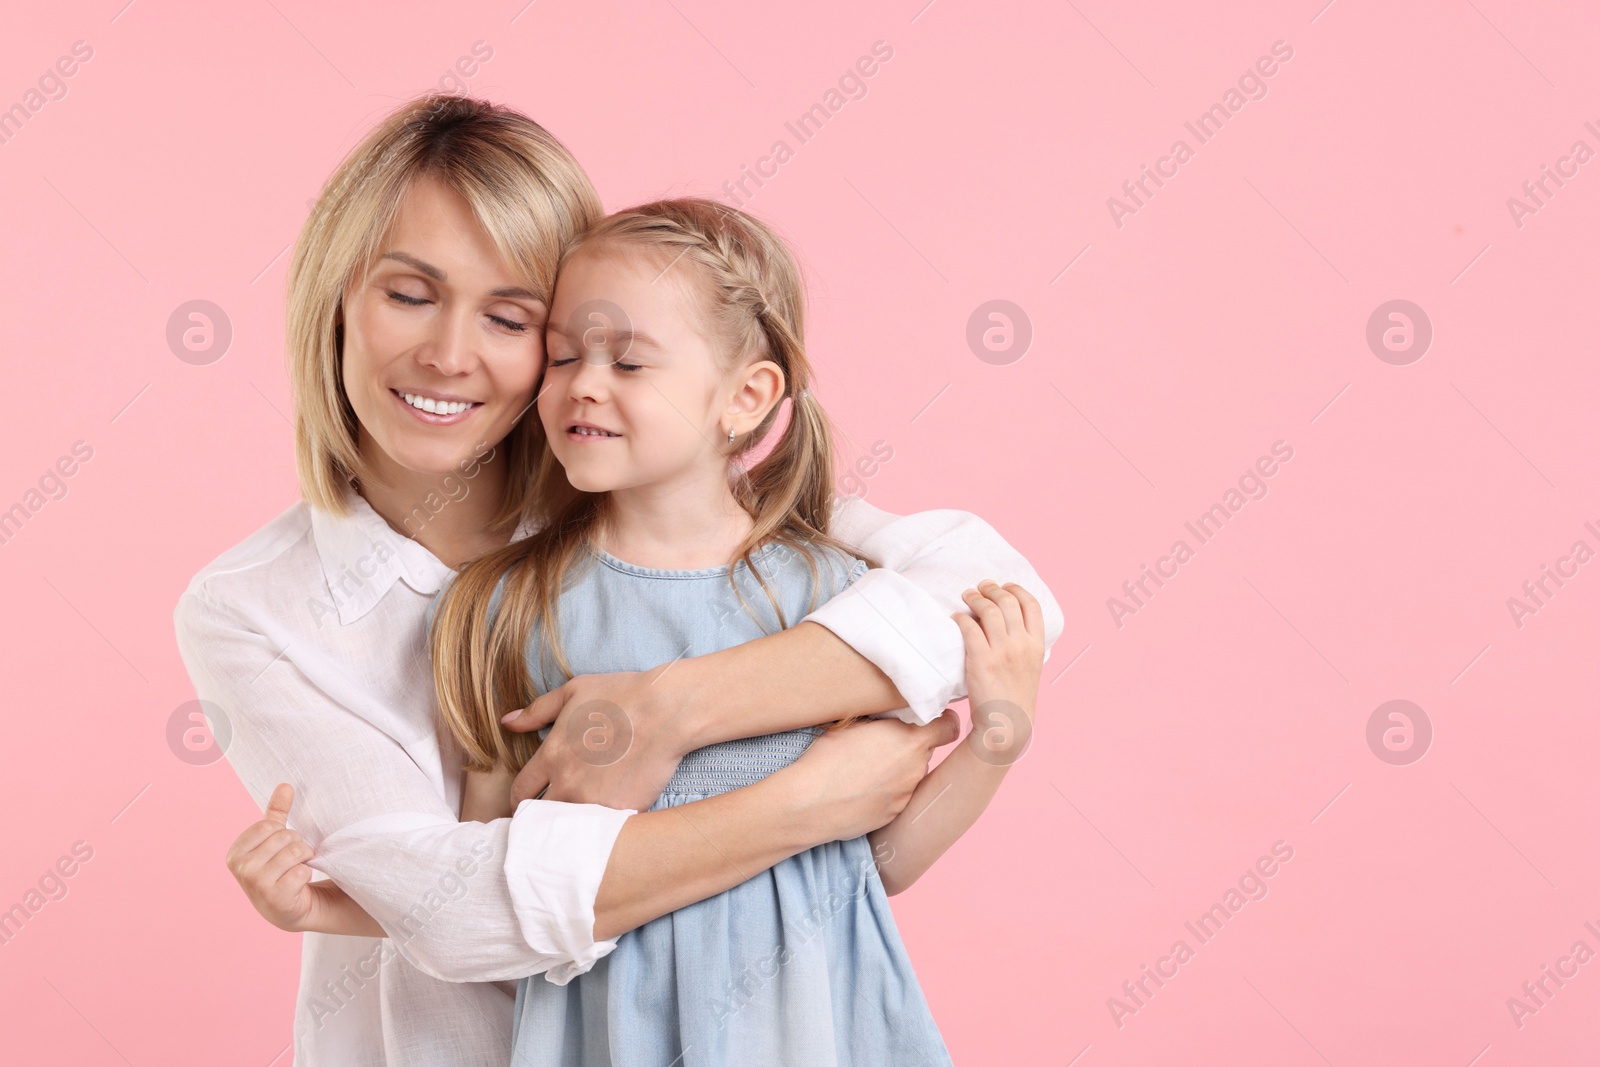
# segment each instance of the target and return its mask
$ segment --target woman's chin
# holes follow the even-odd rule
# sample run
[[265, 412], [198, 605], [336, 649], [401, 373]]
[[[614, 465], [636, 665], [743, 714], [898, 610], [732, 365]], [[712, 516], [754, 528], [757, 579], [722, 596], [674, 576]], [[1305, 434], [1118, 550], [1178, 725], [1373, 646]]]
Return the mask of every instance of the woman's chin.
[[417, 447], [396, 449], [397, 455], [390, 454], [396, 464], [412, 474], [426, 478], [442, 478], [451, 474], [460, 475], [474, 466], [482, 463], [488, 450], [464, 445], [457, 447], [447, 447], [438, 442], [430, 442]]

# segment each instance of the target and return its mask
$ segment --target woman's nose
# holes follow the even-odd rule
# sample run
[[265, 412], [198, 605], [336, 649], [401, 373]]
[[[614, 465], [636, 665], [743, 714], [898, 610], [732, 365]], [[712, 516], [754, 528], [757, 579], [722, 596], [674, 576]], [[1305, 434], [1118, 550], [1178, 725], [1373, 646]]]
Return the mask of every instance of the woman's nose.
[[456, 375], [470, 369], [476, 358], [476, 316], [464, 308], [439, 315], [435, 318], [436, 329], [419, 356], [420, 362], [433, 367], [445, 375]]

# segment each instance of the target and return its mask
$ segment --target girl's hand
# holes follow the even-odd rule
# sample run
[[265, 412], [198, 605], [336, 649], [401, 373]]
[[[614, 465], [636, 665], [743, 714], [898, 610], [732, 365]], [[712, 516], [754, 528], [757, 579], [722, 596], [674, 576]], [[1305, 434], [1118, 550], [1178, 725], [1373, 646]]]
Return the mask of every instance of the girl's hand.
[[1037, 600], [1019, 585], [983, 582], [978, 589], [968, 589], [962, 596], [977, 618], [960, 613], [952, 614], [963, 633], [967, 654], [966, 677], [973, 729], [968, 737], [977, 755], [990, 764], [1009, 765], [1022, 756], [1030, 739], [1045, 646], [1042, 612]]
[[307, 929], [317, 908], [319, 895], [311, 885], [313, 872], [306, 862], [315, 854], [299, 833], [286, 827], [286, 820], [293, 801], [294, 789], [285, 782], [277, 786], [268, 803], [263, 819], [249, 826], [233, 843], [226, 856], [227, 865], [253, 906], [269, 923], [285, 931], [298, 932]]

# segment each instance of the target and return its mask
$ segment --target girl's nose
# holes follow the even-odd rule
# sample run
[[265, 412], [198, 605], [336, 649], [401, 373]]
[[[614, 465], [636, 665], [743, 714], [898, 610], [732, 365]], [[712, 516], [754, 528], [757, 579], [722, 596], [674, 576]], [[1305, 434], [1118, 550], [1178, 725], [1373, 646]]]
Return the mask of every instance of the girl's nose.
[[572, 366], [569, 384], [570, 399], [603, 399], [606, 394], [612, 360], [601, 350], [585, 350]]

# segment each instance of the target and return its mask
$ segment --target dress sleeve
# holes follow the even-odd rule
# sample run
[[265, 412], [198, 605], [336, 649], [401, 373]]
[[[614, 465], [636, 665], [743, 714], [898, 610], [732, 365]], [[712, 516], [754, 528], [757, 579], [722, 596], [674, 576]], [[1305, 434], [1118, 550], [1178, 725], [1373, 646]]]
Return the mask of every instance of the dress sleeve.
[[926, 723], [937, 717], [948, 703], [966, 696], [964, 641], [951, 613], [968, 610], [960, 594], [985, 578], [1020, 584], [1040, 602], [1045, 631], [1046, 657], [1065, 627], [1061, 608], [1034, 568], [986, 522], [972, 513], [955, 510], [932, 510], [901, 517], [883, 511], [851, 495], [837, 509], [830, 534], [853, 549], [882, 563], [805, 618], [824, 626], [887, 674], [910, 705], [893, 713], [907, 722]]
[[224, 753], [257, 805], [262, 807], [278, 782], [290, 782], [297, 791], [289, 822], [317, 852], [310, 865], [333, 879], [380, 924], [403, 957], [424, 973], [445, 981], [496, 981], [543, 972], [562, 985], [616, 947], [615, 940], [593, 941], [594, 900], [616, 837], [632, 810], [527, 799], [512, 816], [488, 823], [460, 822], [424, 767], [437, 762], [437, 741], [430, 736], [402, 739], [405, 730], [386, 731], [330, 696], [297, 668], [294, 641], [281, 649], [222, 606], [192, 591], [181, 597], [174, 614], [179, 649], [198, 696], [220, 708], [232, 732]]

